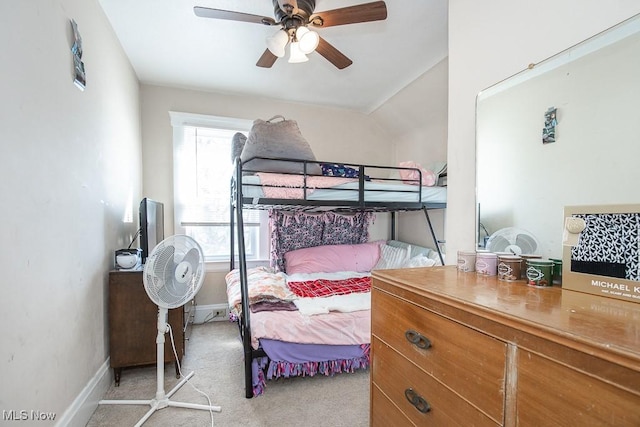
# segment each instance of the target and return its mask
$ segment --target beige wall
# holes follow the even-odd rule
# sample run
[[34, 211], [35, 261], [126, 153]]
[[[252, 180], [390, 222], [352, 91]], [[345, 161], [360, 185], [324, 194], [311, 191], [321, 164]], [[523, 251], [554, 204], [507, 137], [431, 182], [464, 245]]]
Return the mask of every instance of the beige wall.
[[[138, 199], [141, 187], [141, 155], [138, 82], [96, 0], [0, 1], [0, 126], [2, 133], [0, 140], [0, 229], [3, 240], [0, 246], [2, 341], [0, 348], [0, 410], [54, 411], [59, 425], [84, 425], [104, 391], [102, 378], [109, 380], [106, 302], [108, 272], [113, 266], [113, 250], [128, 246], [137, 226], [136, 222], [124, 222], [123, 217], [135, 214], [128, 201]], [[82, 37], [87, 80], [87, 89], [83, 93], [73, 85], [70, 18], [76, 19]], [[77, 409], [79, 417], [71, 416]]]
[[598, 0], [544, 0], [533, 2], [515, 2], [507, 0], [495, 0], [488, 2], [479, 2], [472, 0], [451, 0], [449, 4], [449, 69], [448, 154], [449, 186], [446, 231], [448, 263], [454, 263], [456, 250], [475, 248], [475, 97], [481, 90], [522, 70], [530, 63], [536, 63], [601, 31], [639, 12], [640, 4], [637, 0], [617, 0], [604, 3]]
[[[447, 112], [448, 80], [448, 60], [445, 58], [387, 101], [370, 116], [382, 126], [390, 136], [394, 151], [393, 164], [403, 161], [415, 161], [427, 168], [434, 163], [447, 161]], [[424, 212], [398, 213], [398, 239], [410, 243], [435, 248], [435, 244], [429, 233]], [[435, 210], [430, 212], [438, 240], [444, 239], [444, 210]]]

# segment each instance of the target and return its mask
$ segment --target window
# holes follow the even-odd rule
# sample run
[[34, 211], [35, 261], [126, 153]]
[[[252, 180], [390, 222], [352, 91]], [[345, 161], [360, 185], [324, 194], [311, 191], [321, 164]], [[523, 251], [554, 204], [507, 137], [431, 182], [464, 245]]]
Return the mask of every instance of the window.
[[[230, 181], [233, 171], [231, 156], [231, 142], [233, 135], [237, 132], [247, 133], [252, 121], [184, 113], [170, 112], [174, 134], [174, 225], [176, 234], [185, 234], [194, 238], [202, 246], [207, 262], [228, 261], [230, 254]], [[251, 260], [266, 259], [268, 254], [268, 231], [266, 211], [248, 210], [243, 213], [245, 243], [247, 259]]]

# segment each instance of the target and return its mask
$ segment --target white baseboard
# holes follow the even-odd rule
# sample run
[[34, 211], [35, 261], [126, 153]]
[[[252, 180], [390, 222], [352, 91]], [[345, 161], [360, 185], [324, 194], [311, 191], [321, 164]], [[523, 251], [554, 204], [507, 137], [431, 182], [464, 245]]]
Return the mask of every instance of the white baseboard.
[[193, 318], [193, 324], [200, 324], [211, 321], [229, 321], [228, 314], [229, 312], [227, 304], [215, 304], [211, 305], [196, 305]]
[[87, 423], [94, 412], [98, 405], [98, 401], [102, 399], [110, 386], [112, 379], [110, 367], [110, 358], [107, 359], [64, 413], [60, 419], [58, 419], [55, 425], [61, 427], [84, 427]]
[[[97, 407], [99, 402], [104, 396], [113, 380], [112, 373], [110, 366], [110, 360], [108, 357], [87, 384], [63, 414], [56, 422], [55, 427], [84, 427], [87, 423]], [[200, 324], [211, 321], [228, 321], [228, 304], [214, 304], [212, 305], [197, 305], [191, 310], [194, 310], [193, 321], [194, 324]]]

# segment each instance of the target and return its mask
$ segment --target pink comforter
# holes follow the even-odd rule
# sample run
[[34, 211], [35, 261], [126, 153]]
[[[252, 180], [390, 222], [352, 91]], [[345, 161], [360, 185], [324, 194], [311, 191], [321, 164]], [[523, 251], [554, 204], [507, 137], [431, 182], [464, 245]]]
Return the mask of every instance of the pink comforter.
[[370, 309], [345, 313], [341, 312], [332, 312], [328, 314], [321, 314], [310, 316], [305, 316], [296, 311], [268, 311], [251, 313], [252, 346], [258, 349], [258, 339], [266, 338], [290, 342], [313, 344], [356, 345], [369, 343], [371, 331]]

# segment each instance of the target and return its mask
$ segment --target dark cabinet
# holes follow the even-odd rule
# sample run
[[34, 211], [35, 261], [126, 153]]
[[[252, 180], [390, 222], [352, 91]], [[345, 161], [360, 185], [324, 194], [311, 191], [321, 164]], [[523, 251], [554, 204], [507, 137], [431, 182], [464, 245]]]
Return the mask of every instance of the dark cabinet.
[[[109, 298], [108, 307], [110, 351], [110, 365], [114, 370], [115, 384], [119, 385], [122, 368], [129, 367], [156, 364], [156, 344], [158, 307], [150, 300], [144, 288], [142, 271], [110, 271], [109, 276]], [[181, 361], [184, 354], [185, 348], [183, 327], [184, 323], [184, 309], [180, 307], [169, 310], [168, 321], [172, 331], [178, 357]], [[165, 337], [164, 362], [176, 362], [172, 347], [170, 336], [166, 332]], [[176, 375], [178, 375], [177, 362], [176, 364]]]

